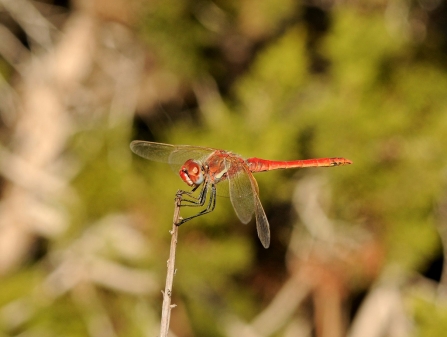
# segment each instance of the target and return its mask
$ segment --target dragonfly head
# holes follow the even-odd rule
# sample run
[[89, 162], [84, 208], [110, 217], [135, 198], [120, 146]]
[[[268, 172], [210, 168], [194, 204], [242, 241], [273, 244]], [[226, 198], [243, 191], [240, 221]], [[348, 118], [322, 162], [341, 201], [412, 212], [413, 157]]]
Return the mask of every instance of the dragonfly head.
[[198, 186], [203, 183], [204, 179], [204, 174], [203, 169], [201, 164], [194, 160], [190, 159], [185, 162], [181, 168], [179, 172], [179, 174], [181, 178], [187, 185], [192, 186]]

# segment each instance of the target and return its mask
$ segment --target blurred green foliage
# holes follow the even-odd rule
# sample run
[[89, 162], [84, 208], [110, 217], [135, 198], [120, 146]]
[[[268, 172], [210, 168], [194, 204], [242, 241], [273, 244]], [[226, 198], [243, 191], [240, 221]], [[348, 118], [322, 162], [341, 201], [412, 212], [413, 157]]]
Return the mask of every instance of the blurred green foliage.
[[415, 321], [417, 325], [417, 330], [415, 335], [422, 337], [433, 337], [443, 335], [446, 328], [447, 320], [447, 309], [444, 303], [434, 303], [428, 298], [420, 296], [415, 296], [412, 305], [413, 309], [415, 313]]
[[[280, 208], [278, 227], [271, 228], [277, 246], [263, 253], [256, 238], [254, 222], [246, 226], [239, 223], [227, 198], [220, 198], [214, 212], [183, 225], [180, 229], [174, 297], [185, 305], [194, 336], [223, 336], [224, 332], [217, 320], [223, 312], [232, 312], [248, 321], [257, 315], [270, 298], [254, 287], [257, 275], [278, 286], [287, 271], [280, 249], [287, 246], [292, 223], [280, 207], [291, 202], [297, 183], [306, 175], [325, 175], [332, 198], [329, 216], [344, 221], [347, 227], [364, 227], [379, 237], [386, 249], [386, 262], [407, 271], [421, 271], [440, 250], [437, 209], [445, 196], [447, 152], [447, 76], [445, 65], [434, 62], [439, 56], [423, 57], [418, 49], [425, 47], [401, 31], [390, 29], [390, 21], [381, 6], [366, 8], [343, 2], [324, 13], [330, 18], [330, 26], [312, 47], [325, 66], [321, 72], [312, 69], [314, 55], [308, 49], [313, 32], [303, 19], [303, 8], [289, 0], [252, 2], [152, 1], [146, 7], [139, 26], [139, 34], [155, 57], [154, 65], [175, 76], [181, 85], [196, 93], [208, 84], [217, 91], [198, 100], [198, 106], [185, 110], [180, 118], [171, 120], [168, 127], [148, 125], [156, 141], [177, 144], [202, 145], [230, 150], [247, 157], [288, 160], [310, 157], [347, 157], [355, 163], [348, 167], [290, 172], [272, 172], [257, 175], [261, 199], [268, 216]], [[138, 214], [142, 232], [150, 244], [144, 258], [120, 262], [153, 270], [161, 287], [164, 282], [175, 191], [186, 186], [167, 165], [145, 161], [131, 154], [128, 145], [136, 131], [125, 121], [111, 127], [106, 120], [95, 120], [89, 130], [83, 130], [73, 136], [69, 150], [83, 166], [72, 182], [82, 202], [66, 201], [74, 223], [62, 241], [52, 243], [50, 249], [57, 250], [80, 238], [91, 224], [109, 214], [124, 212]], [[87, 334], [82, 323], [91, 308], [81, 305], [73, 307], [68, 294], [55, 301], [51, 312], [45, 310], [30, 323], [51, 331], [51, 335], [82, 336]], [[139, 297], [117, 294], [100, 294], [117, 317], [119, 336], [144, 336], [137, 328], [137, 315], [149, 316], [152, 324], [159, 318], [146, 308], [161, 304], [161, 295], [157, 294], [142, 305]], [[446, 324], [445, 308], [421, 300], [414, 305], [415, 319], [422, 337], [440, 335]], [[6, 303], [30, 290], [47, 266], [37, 265], [38, 272], [32, 269], [1, 280], [2, 293], [0, 303]], [[249, 54], [241, 71], [235, 71], [229, 80], [226, 66], [239, 68], [224, 58], [224, 42], [236, 38], [244, 40]], [[269, 264], [268, 253], [278, 275], [264, 271], [259, 261]], [[100, 256], [115, 257], [113, 247], [99, 251]], [[195, 211], [184, 209], [181, 215], [186, 216]]]

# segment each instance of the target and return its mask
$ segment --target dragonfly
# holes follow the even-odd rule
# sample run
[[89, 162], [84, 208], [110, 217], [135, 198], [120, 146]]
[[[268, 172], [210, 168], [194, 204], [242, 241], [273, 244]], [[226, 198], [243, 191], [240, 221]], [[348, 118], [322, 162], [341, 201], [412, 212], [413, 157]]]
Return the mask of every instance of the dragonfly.
[[[253, 157], [246, 159], [232, 152], [214, 148], [188, 145], [175, 145], [146, 141], [136, 140], [131, 142], [130, 147], [134, 153], [148, 160], [170, 164], [178, 172], [180, 177], [192, 190], [188, 191], [180, 190], [179, 192], [182, 196], [182, 206], [205, 207], [201, 211], [187, 218], [182, 218], [177, 224], [178, 226], [199, 216], [212, 212], [216, 206], [217, 186], [223, 182], [228, 186], [230, 200], [237, 216], [243, 224], [247, 224], [255, 215], [258, 236], [263, 246], [268, 249], [270, 242], [270, 226], [259, 197], [259, 190], [257, 182], [253, 175], [255, 173], [280, 169], [319, 167], [332, 167], [353, 164], [350, 160], [339, 157], [285, 161], [267, 160]], [[192, 194], [201, 187], [197, 196]]]

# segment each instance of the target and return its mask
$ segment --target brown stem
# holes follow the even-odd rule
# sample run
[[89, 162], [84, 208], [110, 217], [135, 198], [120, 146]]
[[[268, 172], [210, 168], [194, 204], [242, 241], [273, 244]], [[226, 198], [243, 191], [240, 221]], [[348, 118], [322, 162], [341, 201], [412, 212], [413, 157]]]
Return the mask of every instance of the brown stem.
[[167, 262], [167, 275], [166, 280], [165, 289], [163, 293], [163, 300], [160, 333], [159, 337], [167, 337], [168, 335], [170, 321], [171, 309], [177, 305], [171, 305], [171, 300], [173, 280], [175, 272], [175, 257], [178, 234], [178, 224], [180, 220], [180, 206], [182, 195], [180, 192], [177, 192], [175, 200], [175, 206], [173, 220], [173, 227], [170, 233], [172, 234], [171, 240], [169, 260]]

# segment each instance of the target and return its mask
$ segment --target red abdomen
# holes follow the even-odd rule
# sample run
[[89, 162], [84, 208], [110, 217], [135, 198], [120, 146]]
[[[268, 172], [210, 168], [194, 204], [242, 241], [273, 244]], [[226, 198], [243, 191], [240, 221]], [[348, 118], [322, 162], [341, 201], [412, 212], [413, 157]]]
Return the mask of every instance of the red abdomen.
[[353, 163], [349, 160], [344, 158], [336, 157], [334, 158], [324, 158], [312, 159], [289, 161], [278, 161], [266, 160], [258, 158], [250, 158], [246, 160], [251, 172], [260, 172], [279, 169], [295, 168], [316, 167], [329, 167], [347, 165]]

